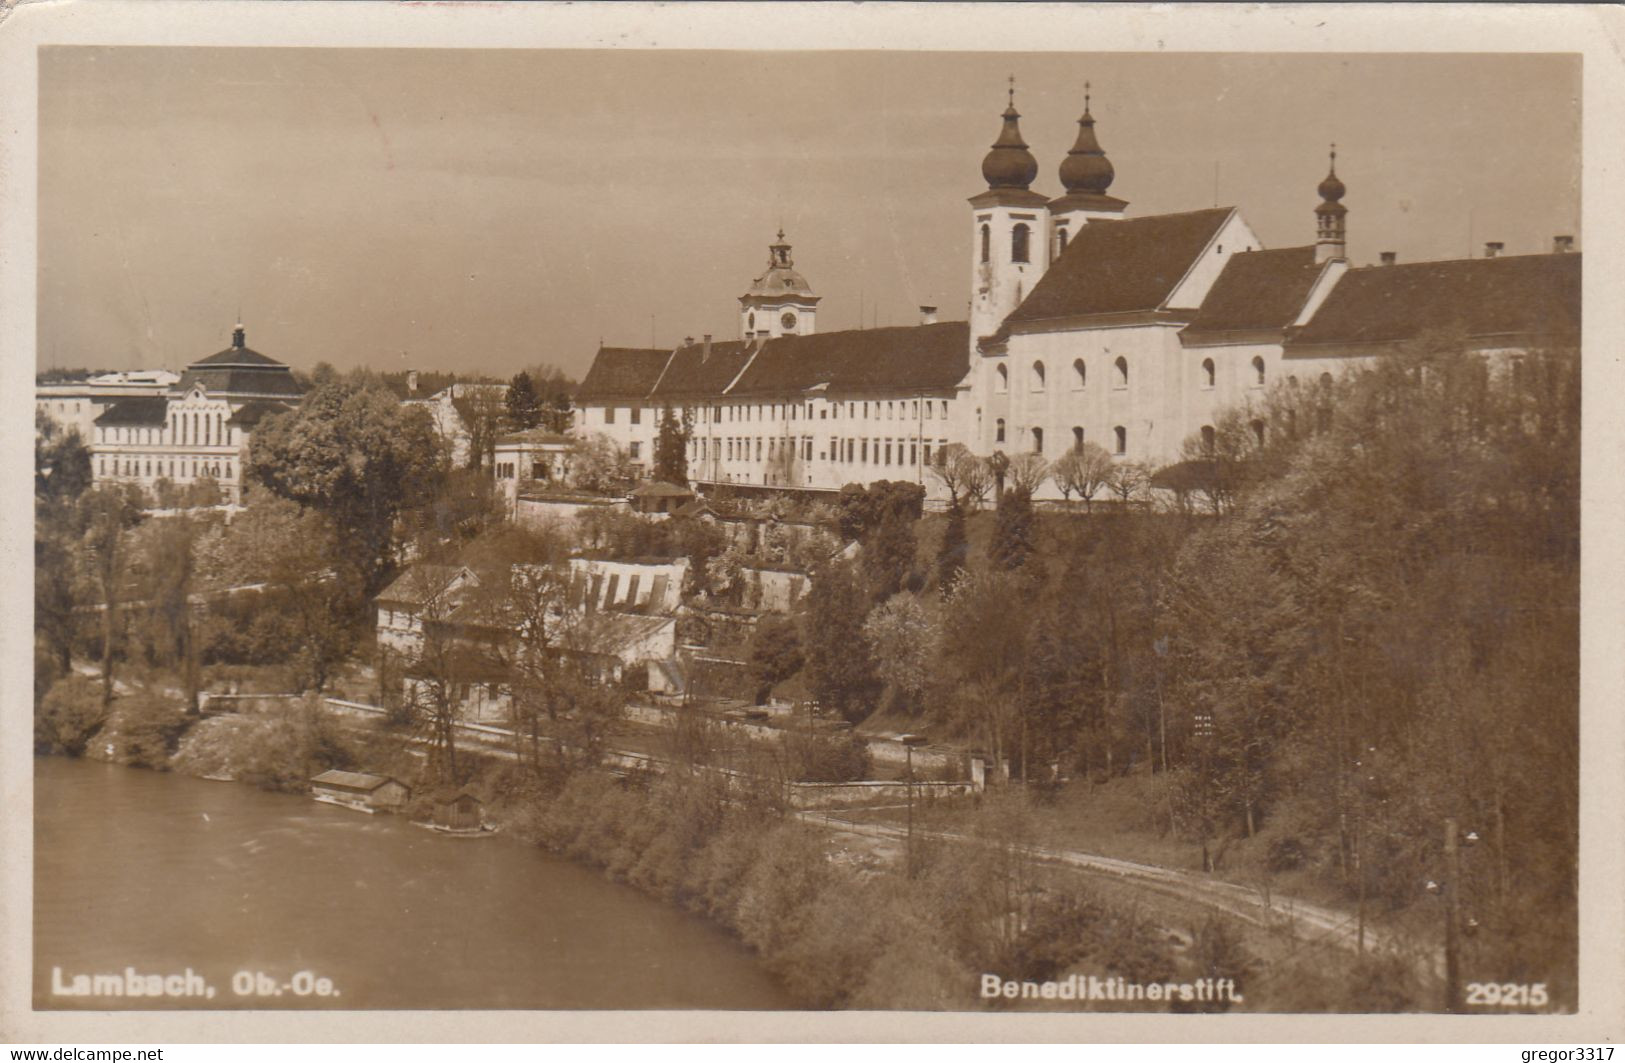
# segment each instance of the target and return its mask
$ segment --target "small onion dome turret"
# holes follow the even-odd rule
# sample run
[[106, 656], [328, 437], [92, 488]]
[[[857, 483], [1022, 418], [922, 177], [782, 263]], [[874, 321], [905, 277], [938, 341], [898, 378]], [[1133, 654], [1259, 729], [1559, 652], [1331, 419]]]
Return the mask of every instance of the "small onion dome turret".
[[1080, 128], [1077, 140], [1060, 166], [1059, 176], [1068, 193], [1104, 194], [1110, 186], [1115, 176], [1114, 169], [1100, 145], [1094, 130], [1095, 122], [1090, 111], [1089, 98], [1086, 85], [1086, 104], [1084, 113], [1078, 123]]
[[1346, 193], [1346, 188], [1335, 172], [1336, 151], [1334, 144], [1330, 153], [1330, 169], [1328, 174], [1319, 185], [1317, 190], [1323, 201], [1317, 210], [1323, 213], [1346, 213], [1346, 208], [1339, 202]]
[[982, 163], [982, 172], [990, 189], [1028, 189], [1038, 173], [1038, 164], [1021, 135], [1018, 124], [1019, 114], [1013, 106], [1013, 86], [1010, 91], [1010, 101], [1004, 113], [1001, 133]]

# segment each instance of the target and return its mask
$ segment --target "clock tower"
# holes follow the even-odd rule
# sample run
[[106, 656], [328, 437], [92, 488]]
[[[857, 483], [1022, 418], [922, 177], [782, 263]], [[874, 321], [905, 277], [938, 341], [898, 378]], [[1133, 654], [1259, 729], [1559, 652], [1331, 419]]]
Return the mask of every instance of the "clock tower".
[[821, 297], [813, 294], [805, 279], [794, 270], [790, 244], [786, 243], [782, 228], [777, 235], [777, 242], [771, 245], [768, 268], [739, 299], [741, 306], [741, 337], [746, 340], [792, 335], [811, 335], [814, 331], [816, 307]]

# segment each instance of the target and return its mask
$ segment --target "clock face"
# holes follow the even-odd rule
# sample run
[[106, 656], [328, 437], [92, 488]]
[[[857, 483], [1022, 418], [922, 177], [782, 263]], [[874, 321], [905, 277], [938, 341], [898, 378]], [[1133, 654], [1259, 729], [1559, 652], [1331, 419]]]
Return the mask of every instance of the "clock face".
[[796, 314], [786, 311], [781, 317], [781, 324], [784, 329], [789, 330], [795, 327], [797, 320]]

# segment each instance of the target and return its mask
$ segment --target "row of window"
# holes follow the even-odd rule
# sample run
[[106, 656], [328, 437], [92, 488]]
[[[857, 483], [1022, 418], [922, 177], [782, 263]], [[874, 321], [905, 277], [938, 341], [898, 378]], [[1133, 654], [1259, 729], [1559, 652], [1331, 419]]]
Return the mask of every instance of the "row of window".
[[[1113, 435], [1112, 453], [1119, 455], [1127, 454], [1127, 430], [1125, 426], [1115, 426], [1112, 431]], [[1030, 430], [1033, 446], [1033, 451], [1040, 454], [1044, 453], [1044, 428], [1034, 425]], [[1006, 421], [1002, 417], [995, 420], [995, 444], [1004, 444], [1007, 440]], [[1080, 426], [1073, 426], [1072, 433], [1074, 450], [1081, 449], [1085, 440], [1084, 429]]]
[[97, 427], [95, 441], [107, 443], [168, 444], [183, 445], [233, 445], [237, 442], [236, 429], [224, 424], [224, 413], [208, 414], [172, 414], [167, 428], [133, 427]]
[[[929, 440], [881, 439], [832, 437], [828, 449], [818, 452], [819, 461], [891, 465], [931, 464], [933, 443]], [[703, 462], [713, 456], [718, 461], [772, 461], [788, 459], [814, 460], [814, 437], [806, 436], [793, 439], [731, 437], [714, 440], [715, 448], [708, 448], [706, 439], [699, 440], [697, 451], [691, 447], [691, 457]], [[936, 441], [938, 449], [947, 447], [947, 439]]]
[[[849, 419], [883, 419], [946, 420], [949, 416], [949, 400], [905, 400], [835, 401], [817, 409], [817, 419], [841, 419], [843, 405]], [[699, 408], [699, 423], [715, 423], [770, 420], [775, 421], [814, 420], [814, 403], [727, 404]], [[628, 407], [629, 424], [642, 425], [643, 407]], [[616, 424], [617, 407], [604, 407], [603, 424]], [[692, 411], [685, 407], [680, 413], [687, 417]], [[652, 420], [656, 413], [651, 406], [650, 412]]]
[[[1047, 372], [1043, 360], [1035, 360], [1030, 369], [1030, 391], [1035, 392], [1045, 392], [1047, 385]], [[1113, 363], [1114, 372], [1113, 385], [1117, 388], [1127, 388], [1129, 380], [1129, 368], [1126, 358], [1119, 356]], [[1087, 381], [1087, 365], [1082, 358], [1073, 361], [1071, 382], [1072, 390], [1083, 390]], [[1216, 364], [1212, 358], [1205, 358], [1200, 366], [1202, 386], [1207, 389], [1214, 388], [1216, 380]], [[1251, 360], [1254, 385], [1262, 387], [1266, 382], [1266, 366], [1263, 358], [1256, 356]], [[1009, 370], [1003, 363], [996, 368], [995, 393], [1004, 393], [1008, 391], [1009, 381]]]
[[[1031, 240], [1031, 229], [1027, 224], [1019, 223], [1011, 230], [1010, 253], [1010, 261], [1017, 263], [1026, 263], [1030, 262]], [[992, 241], [991, 227], [985, 223], [980, 226], [980, 260], [985, 263], [991, 261]], [[1061, 237], [1063, 250], [1065, 245], [1064, 230]]]
[[[495, 477], [501, 479], [517, 479], [519, 463], [512, 461], [500, 461], [495, 463]], [[544, 480], [549, 478], [549, 467], [546, 462], [536, 461], [531, 464], [531, 479], [538, 480]], [[632, 456], [635, 460], [637, 445], [633, 443], [633, 451]]]
[[[163, 460], [120, 458], [98, 457], [97, 473], [98, 477], [115, 476], [144, 477], [149, 478], [156, 476], [175, 478], [177, 461]], [[181, 460], [179, 476], [187, 477], [209, 476], [228, 479], [232, 478], [232, 465], [231, 461], [215, 462], [192, 460]]]

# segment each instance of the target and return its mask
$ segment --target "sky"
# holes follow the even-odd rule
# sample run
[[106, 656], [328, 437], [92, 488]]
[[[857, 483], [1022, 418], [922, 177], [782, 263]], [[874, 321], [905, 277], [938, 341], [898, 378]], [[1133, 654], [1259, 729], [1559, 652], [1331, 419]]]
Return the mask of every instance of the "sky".
[[41, 53], [38, 356], [40, 367], [178, 368], [225, 347], [240, 313], [253, 348], [295, 366], [414, 368], [507, 374], [544, 362], [580, 377], [599, 345], [670, 346], [689, 336], [738, 337], [738, 297], [765, 267], [774, 233], [782, 224], [799, 270], [819, 295], [818, 331], [916, 322], [920, 303], [940, 306], [942, 319], [963, 319], [970, 289], [972, 227], [967, 199], [984, 189], [979, 162], [998, 133], [1011, 75], [1023, 133], [1041, 167], [1035, 190], [1060, 195], [1057, 168], [1075, 137], [1087, 81], [1100, 138], [1131, 216], [1237, 205], [1268, 248], [1313, 243], [1315, 192], [1335, 140], [1353, 263], [1368, 264], [1390, 249], [1404, 261], [1464, 257], [1499, 239], [1510, 254], [1545, 252], [1556, 233], [1585, 238], [1580, 226], [1580, 59], [1561, 55], [1037, 53], [175, 48], [53, 47]]

